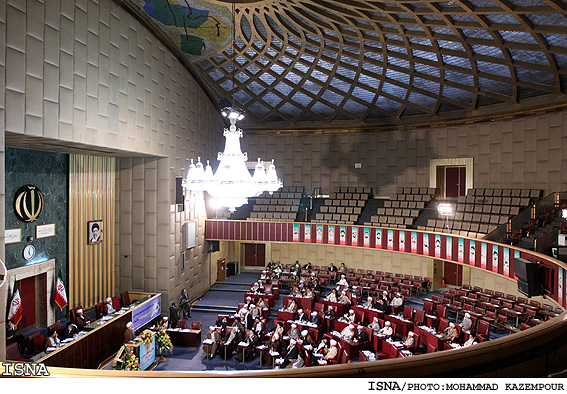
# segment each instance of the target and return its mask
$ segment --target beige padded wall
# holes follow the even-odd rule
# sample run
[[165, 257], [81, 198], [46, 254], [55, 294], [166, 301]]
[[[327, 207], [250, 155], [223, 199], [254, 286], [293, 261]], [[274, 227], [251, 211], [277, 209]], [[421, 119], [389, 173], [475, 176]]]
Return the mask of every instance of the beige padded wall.
[[[4, 242], [5, 230], [5, 137], [5, 96], [0, 93], [0, 259], [5, 260], [5, 246]], [[5, 323], [6, 313], [6, 292], [3, 287], [0, 292], [0, 310], [3, 311], [0, 315], [0, 361], [6, 361], [5, 345], [6, 341]], [[6, 27], [6, 2], [2, 1], [0, 3], [0, 48], [5, 47]], [[0, 92], [4, 91], [6, 82], [5, 73], [5, 51], [0, 51]]]
[[[193, 295], [203, 288], [207, 261], [204, 249], [203, 220], [199, 220], [199, 246], [186, 254], [188, 268], [186, 273], [181, 272], [180, 227], [192, 214], [175, 214], [175, 177], [185, 175], [190, 159], [210, 158], [215, 165], [216, 154], [222, 147], [224, 123], [214, 105], [191, 75], [168, 49], [117, 2], [110, 0], [67, 0], [44, 2], [36, 0], [7, 0], [0, 2], [2, 9], [2, 33], [6, 31], [6, 48], [0, 51], [9, 84], [2, 84], [2, 103], [8, 103], [6, 114], [6, 139], [14, 146], [45, 149], [57, 144], [56, 150], [65, 152], [78, 147], [86, 153], [99, 154], [110, 151], [118, 156], [116, 228], [120, 229], [116, 241], [116, 291], [129, 290], [159, 291], [164, 293], [164, 307], [175, 297], [181, 287], [187, 287]], [[143, 235], [139, 235], [139, 227], [143, 225]]]
[[[567, 111], [534, 116], [527, 116], [513, 120], [431, 129], [369, 133], [305, 135], [301, 134], [269, 136], [261, 135], [248, 136], [243, 147], [248, 151], [249, 157], [275, 158], [279, 173], [285, 185], [303, 185], [309, 193], [316, 187], [321, 187], [325, 195], [338, 186], [373, 186], [375, 195], [392, 195], [398, 186], [429, 186], [429, 164], [431, 159], [469, 157], [474, 158], [474, 188], [542, 188], [547, 193], [562, 190], [567, 182], [567, 172], [561, 169], [567, 167]], [[363, 165], [359, 170], [353, 167], [358, 161]]]

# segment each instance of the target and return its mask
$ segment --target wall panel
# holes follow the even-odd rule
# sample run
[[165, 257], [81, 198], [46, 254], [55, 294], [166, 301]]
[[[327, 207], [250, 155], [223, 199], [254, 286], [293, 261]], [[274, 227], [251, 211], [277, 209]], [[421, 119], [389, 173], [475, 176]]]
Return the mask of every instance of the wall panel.
[[[116, 220], [115, 197], [115, 159], [106, 157], [79, 155], [70, 155], [69, 160], [69, 283], [68, 293], [70, 308], [79, 305], [88, 308], [114, 294], [115, 287], [114, 282]], [[102, 243], [88, 244], [88, 221], [102, 220]]]

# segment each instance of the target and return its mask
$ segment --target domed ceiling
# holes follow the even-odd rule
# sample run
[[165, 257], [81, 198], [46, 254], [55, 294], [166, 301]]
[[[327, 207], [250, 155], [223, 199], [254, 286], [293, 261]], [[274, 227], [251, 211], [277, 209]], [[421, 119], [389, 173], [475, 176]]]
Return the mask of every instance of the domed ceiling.
[[562, 107], [566, 105], [567, 59], [567, 4], [562, 0], [346, 1], [318, 0], [244, 1], [156, 0], [123, 0], [133, 13], [138, 15], [181, 56], [216, 104], [221, 107], [231, 103], [247, 111], [246, 128], [260, 130], [321, 130], [347, 128], [351, 130], [404, 125], [430, 124], [453, 120], [470, 120], [484, 116], [502, 116], [541, 108]]

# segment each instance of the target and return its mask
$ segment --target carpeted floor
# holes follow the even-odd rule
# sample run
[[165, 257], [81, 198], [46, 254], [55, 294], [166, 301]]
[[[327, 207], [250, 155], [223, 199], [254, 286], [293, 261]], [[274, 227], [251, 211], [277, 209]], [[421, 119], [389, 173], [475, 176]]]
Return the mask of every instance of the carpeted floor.
[[[193, 304], [189, 321], [202, 322], [202, 340], [204, 339], [209, 326], [214, 325], [219, 314], [232, 314], [236, 312], [238, 303], [244, 302], [245, 294], [250, 288], [251, 284], [259, 278], [261, 271], [257, 270], [244, 271], [237, 275], [226, 278], [224, 282], [215, 284], [203, 297]], [[207, 371], [214, 370], [221, 371], [266, 369], [271, 367], [260, 366], [258, 357], [244, 363], [235, 361], [235, 356], [225, 361], [222, 357], [216, 356], [210, 360], [206, 360], [204, 352], [200, 347], [196, 349], [180, 348], [174, 348], [173, 353], [166, 357], [166, 361], [157, 365], [155, 371]], [[416, 309], [423, 309], [423, 298], [429, 298], [433, 295], [439, 295], [441, 288], [431, 292], [429, 292], [419, 297], [414, 297], [406, 301], [406, 304]], [[279, 300], [276, 300], [270, 314], [270, 318], [267, 325], [267, 330], [271, 329], [278, 310], [283, 307], [283, 294], [280, 293]], [[491, 334], [491, 339], [509, 334], [505, 331], [500, 333], [492, 329]]]

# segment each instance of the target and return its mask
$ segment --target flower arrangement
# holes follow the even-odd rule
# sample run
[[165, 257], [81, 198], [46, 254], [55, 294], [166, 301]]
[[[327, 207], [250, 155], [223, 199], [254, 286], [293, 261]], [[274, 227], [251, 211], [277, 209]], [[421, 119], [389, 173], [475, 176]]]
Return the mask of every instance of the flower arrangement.
[[140, 371], [140, 366], [139, 359], [135, 355], [132, 349], [128, 346], [123, 345], [123, 356], [120, 363], [112, 368], [112, 369], [131, 371]]
[[157, 354], [163, 355], [164, 354], [171, 353], [173, 349], [173, 345], [167, 332], [165, 327], [160, 325], [155, 335], [155, 340], [156, 350]]
[[144, 330], [137, 339], [137, 342], [140, 343], [151, 343], [154, 335], [152, 331], [150, 330]]

